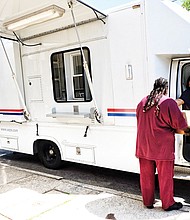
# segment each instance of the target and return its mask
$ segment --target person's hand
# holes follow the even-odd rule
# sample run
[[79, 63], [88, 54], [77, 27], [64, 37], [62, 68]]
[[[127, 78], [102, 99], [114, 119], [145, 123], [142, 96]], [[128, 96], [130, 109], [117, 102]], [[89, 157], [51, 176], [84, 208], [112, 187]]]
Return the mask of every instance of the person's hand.
[[175, 133], [180, 134], [185, 134], [185, 131], [183, 130], [175, 130]]
[[184, 133], [186, 136], [190, 136], [190, 127], [187, 127], [184, 131]]

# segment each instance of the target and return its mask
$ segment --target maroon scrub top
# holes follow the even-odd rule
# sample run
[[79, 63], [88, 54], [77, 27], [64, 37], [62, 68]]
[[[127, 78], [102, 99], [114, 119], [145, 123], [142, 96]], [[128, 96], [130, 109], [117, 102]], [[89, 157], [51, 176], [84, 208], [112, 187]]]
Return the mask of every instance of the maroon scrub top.
[[141, 100], [137, 107], [136, 113], [137, 117], [137, 129], [136, 150], [136, 157], [140, 158], [144, 158], [150, 160], [174, 160], [175, 158], [174, 151], [175, 153], [175, 131], [184, 129], [188, 126], [176, 102], [172, 99], [164, 95], [159, 102], [160, 111], [158, 116], [155, 115], [156, 107], [154, 106], [146, 112], [143, 112], [143, 107], [147, 99], [147, 97]]

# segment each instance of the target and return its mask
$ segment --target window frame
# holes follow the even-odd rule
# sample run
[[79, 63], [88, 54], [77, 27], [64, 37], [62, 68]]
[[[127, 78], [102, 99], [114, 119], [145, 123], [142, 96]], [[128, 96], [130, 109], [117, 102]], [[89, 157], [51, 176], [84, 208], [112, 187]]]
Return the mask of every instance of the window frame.
[[[51, 72], [52, 76], [53, 92], [54, 99], [57, 103], [74, 102], [88, 102], [92, 101], [92, 97], [86, 76], [86, 74], [83, 65], [83, 59], [82, 55], [81, 48], [75, 48], [75, 49], [60, 51], [51, 54], [50, 61], [51, 59]], [[77, 75], [74, 74], [74, 70], [75, 66], [73, 64], [74, 62], [73, 57], [77, 56], [80, 54], [81, 56], [81, 64], [80, 69], [82, 66], [82, 73]], [[76, 97], [77, 90], [75, 85], [74, 78], [79, 77], [79, 82], [82, 75], [83, 92], [81, 92], [81, 96], [84, 93], [83, 97]], [[87, 62], [90, 74], [91, 80], [92, 80], [91, 68], [90, 55], [90, 51], [88, 47], [82, 47]], [[59, 64], [61, 64], [57, 69], [57, 74], [56, 72], [54, 56], [60, 56], [56, 58], [61, 58], [61, 60]], [[56, 83], [56, 74], [59, 75], [60, 81], [59, 83], [57, 79], [57, 86]], [[63, 92], [59, 100], [58, 96], [62, 91]], [[58, 63], [56, 64], [59, 66]]]

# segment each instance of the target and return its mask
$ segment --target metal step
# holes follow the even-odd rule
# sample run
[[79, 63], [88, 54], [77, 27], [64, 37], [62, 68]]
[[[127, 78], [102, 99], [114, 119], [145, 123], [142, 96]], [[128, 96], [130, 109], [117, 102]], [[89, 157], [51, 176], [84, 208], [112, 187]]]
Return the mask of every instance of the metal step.
[[175, 170], [174, 174], [174, 178], [177, 179], [186, 180], [190, 180], [190, 167], [180, 166], [175, 165], [174, 168], [174, 172]]

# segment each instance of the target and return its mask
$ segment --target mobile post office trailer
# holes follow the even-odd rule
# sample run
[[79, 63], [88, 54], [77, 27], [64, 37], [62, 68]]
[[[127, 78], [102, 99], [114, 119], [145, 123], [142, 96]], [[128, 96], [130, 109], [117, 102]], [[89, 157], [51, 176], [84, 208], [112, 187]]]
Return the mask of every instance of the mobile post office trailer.
[[[42, 162], [46, 167], [54, 169], [58, 168], [62, 161], [69, 161], [102, 167], [138, 173], [139, 169], [138, 161], [135, 155], [136, 133], [136, 105], [152, 88], [155, 79], [162, 76], [169, 79], [169, 95], [175, 99], [179, 96], [184, 88], [185, 81], [190, 74], [190, 59], [189, 55], [190, 41], [190, 17], [189, 12], [173, 2], [165, 0], [146, 0], [136, 1], [102, 12], [80, 1], [52, 0], [50, 5], [48, 0], [18, 1], [4, 0], [0, 7], [0, 58], [1, 73], [0, 88], [0, 148], [8, 150], [30, 154], [38, 154]], [[176, 166], [190, 167], [189, 139], [183, 135], [176, 135]]]

